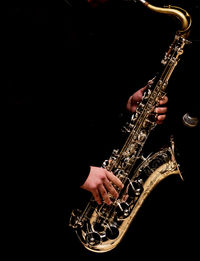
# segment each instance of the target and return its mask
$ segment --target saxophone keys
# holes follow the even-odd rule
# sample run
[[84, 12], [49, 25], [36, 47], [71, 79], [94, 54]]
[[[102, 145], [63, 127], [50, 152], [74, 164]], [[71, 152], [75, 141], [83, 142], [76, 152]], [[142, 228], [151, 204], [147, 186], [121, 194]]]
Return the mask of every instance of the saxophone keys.
[[138, 136], [138, 141], [141, 142], [145, 141], [145, 140], [147, 136], [146, 131], [144, 130], [142, 130]]
[[116, 213], [117, 211], [117, 218], [118, 220], [122, 220], [128, 217], [130, 213], [130, 207], [128, 203], [124, 201], [125, 202], [119, 201], [117, 203]]
[[108, 225], [106, 231], [106, 236], [111, 240], [112, 240], [118, 237], [119, 235], [119, 231], [116, 225], [112, 224], [113, 225]]
[[99, 233], [95, 232], [88, 232], [86, 236], [86, 240], [87, 244], [91, 245], [89, 246], [94, 246], [100, 244], [101, 241], [101, 237]]

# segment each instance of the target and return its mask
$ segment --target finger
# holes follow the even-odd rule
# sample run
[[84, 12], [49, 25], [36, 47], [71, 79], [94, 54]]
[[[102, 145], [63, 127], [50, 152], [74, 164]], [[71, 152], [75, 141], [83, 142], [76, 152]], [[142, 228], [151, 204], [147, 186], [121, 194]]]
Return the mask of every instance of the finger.
[[143, 94], [141, 91], [138, 91], [138, 92], [134, 94], [131, 96], [131, 100], [129, 101], [131, 101], [131, 105], [137, 105], [140, 101], [141, 103]]
[[[147, 89], [148, 85], [147, 83], [147, 85], [140, 89], [140, 90], [142, 93]], [[149, 82], [148, 81], [148, 83], [149, 83]]]
[[110, 205], [112, 202], [110, 199], [110, 198], [104, 186], [102, 184], [98, 186], [99, 191], [103, 199], [106, 204]]
[[101, 201], [101, 199], [98, 189], [94, 189], [96, 190], [92, 191], [92, 194], [95, 200], [98, 204], [99, 204], [103, 203]]
[[160, 122], [165, 120], [166, 116], [167, 115], [159, 115], [157, 118], [158, 122], [159, 120]]
[[131, 96], [131, 105], [137, 104], [142, 100], [143, 94], [143, 93], [147, 87], [146, 85], [145, 87], [144, 87], [140, 89]]
[[165, 96], [160, 100], [160, 105], [166, 104], [168, 102], [168, 98], [169, 97]]
[[107, 178], [104, 182], [104, 184], [106, 188], [114, 198], [118, 198], [119, 194], [118, 196], [118, 193], [115, 189], [111, 183]]
[[149, 80], [147, 86], [150, 85], [152, 85], [154, 83], [155, 77], [153, 79]]
[[155, 109], [155, 113], [162, 114], [166, 113], [167, 111], [167, 107], [158, 107]]
[[112, 181], [113, 183], [121, 189], [123, 188], [123, 183], [119, 180], [121, 179], [119, 179], [111, 172], [107, 171], [106, 173], [108, 180]]
[[153, 79], [149, 80], [147, 84], [147, 85], [140, 89], [143, 93], [149, 86], [151, 86], [154, 82], [154, 77]]
[[158, 121], [155, 122], [159, 125], [163, 124], [163, 121], [156, 120]]

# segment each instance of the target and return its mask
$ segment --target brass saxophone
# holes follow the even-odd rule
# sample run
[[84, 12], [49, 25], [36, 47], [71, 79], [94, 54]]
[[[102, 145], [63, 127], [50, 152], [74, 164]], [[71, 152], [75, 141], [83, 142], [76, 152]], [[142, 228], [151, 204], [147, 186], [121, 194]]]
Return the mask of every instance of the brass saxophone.
[[183, 51], [184, 46], [190, 42], [187, 39], [191, 25], [191, 17], [186, 11], [179, 7], [169, 6], [162, 8], [154, 6], [143, 0], [137, 0], [153, 11], [170, 15], [177, 17], [181, 23], [181, 27], [176, 33], [173, 41], [161, 62], [163, 69], [153, 80], [149, 82], [143, 96], [142, 100], [138, 106], [136, 112], [131, 115], [131, 119], [125, 127], [125, 130], [128, 136], [125, 143], [120, 151], [115, 149], [109, 159], [104, 161], [103, 167], [112, 172], [121, 180], [124, 186], [121, 191], [117, 188], [119, 195], [118, 199], [111, 198], [113, 204], [109, 205], [103, 203], [99, 206], [93, 198], [89, 201], [86, 207], [83, 211], [77, 210], [72, 211], [69, 225], [74, 228], [79, 239], [87, 250], [99, 253], [109, 251], [113, 249], [119, 244], [144, 201], [149, 194], [157, 184], [170, 175], [177, 174], [182, 178], [180, 170], [175, 158], [174, 147], [174, 142], [173, 138], [170, 145], [155, 153], [149, 155], [146, 159], [142, 154], [143, 147], [151, 131], [156, 125], [156, 119], [154, 111], [155, 107], [159, 105], [159, 101], [166, 95], [165, 91], [170, 77], [176, 66]]

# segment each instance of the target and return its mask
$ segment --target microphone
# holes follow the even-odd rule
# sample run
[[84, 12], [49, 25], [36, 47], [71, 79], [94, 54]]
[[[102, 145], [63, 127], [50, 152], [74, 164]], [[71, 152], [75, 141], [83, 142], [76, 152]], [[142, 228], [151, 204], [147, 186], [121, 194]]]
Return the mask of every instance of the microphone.
[[191, 113], [187, 112], [187, 113], [183, 115], [182, 120], [183, 120], [183, 124], [188, 127], [192, 128], [197, 126], [199, 122], [199, 116], [197, 116], [197, 113]]

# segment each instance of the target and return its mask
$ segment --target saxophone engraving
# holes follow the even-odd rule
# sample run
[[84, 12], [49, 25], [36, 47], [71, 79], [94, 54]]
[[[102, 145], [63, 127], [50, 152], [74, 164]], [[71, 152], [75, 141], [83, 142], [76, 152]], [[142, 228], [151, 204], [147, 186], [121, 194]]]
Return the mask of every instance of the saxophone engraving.
[[171, 137], [171, 145], [153, 154], [150, 154], [146, 159], [142, 154], [144, 145], [151, 131], [156, 125], [156, 119], [154, 111], [155, 107], [159, 105], [160, 100], [166, 95], [166, 88], [171, 75], [179, 61], [179, 57], [183, 52], [184, 46], [190, 42], [187, 39], [191, 25], [191, 17], [186, 11], [178, 7], [170, 6], [163, 8], [157, 7], [150, 4], [144, 0], [137, 0], [153, 11], [171, 15], [177, 17], [181, 23], [181, 28], [176, 33], [173, 41], [161, 62], [162, 68], [161, 72], [149, 82], [143, 96], [142, 100], [138, 106], [136, 112], [132, 114], [131, 118], [124, 128], [128, 136], [121, 150], [115, 149], [109, 159], [104, 161], [103, 167], [112, 172], [121, 180], [125, 187], [120, 191], [116, 188], [119, 194], [118, 200], [111, 197], [112, 204], [108, 205], [103, 203], [99, 206], [92, 197], [83, 211], [75, 210], [72, 212], [69, 225], [75, 230], [78, 237], [82, 244], [89, 250], [97, 253], [110, 251], [116, 247], [122, 239], [138, 211], [146, 198], [150, 193], [162, 180], [171, 175], [178, 174], [182, 178], [179, 168], [175, 158], [174, 147], [174, 141]]

